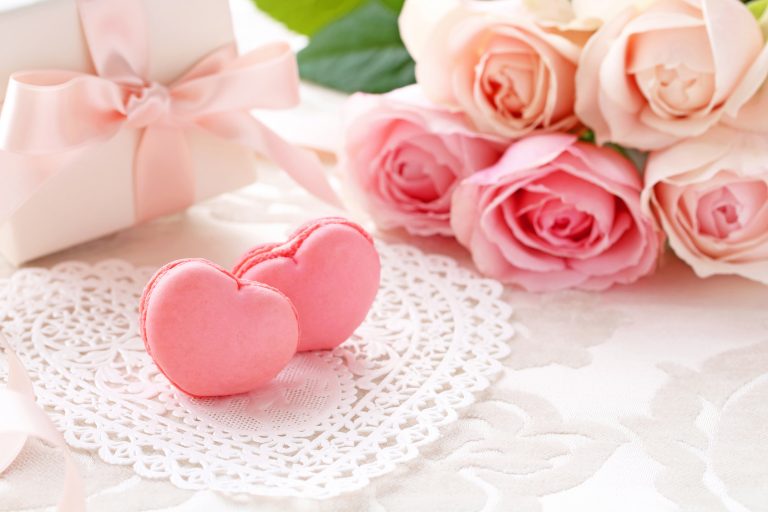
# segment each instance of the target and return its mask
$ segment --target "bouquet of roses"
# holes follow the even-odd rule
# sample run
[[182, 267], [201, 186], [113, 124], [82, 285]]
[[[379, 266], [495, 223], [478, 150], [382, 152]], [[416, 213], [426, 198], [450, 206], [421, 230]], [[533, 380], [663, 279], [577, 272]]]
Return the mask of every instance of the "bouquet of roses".
[[538, 292], [572, 287], [598, 291], [619, 283], [630, 283], [653, 272], [666, 243], [701, 276], [735, 273], [768, 284], [768, 46], [768, 0], [757, 0], [745, 5], [737, 0], [496, 0], [406, 0], [399, 19], [400, 34], [416, 64], [417, 84], [382, 95], [356, 94], [349, 100], [343, 164], [374, 219], [383, 228], [403, 228], [416, 236], [451, 235], [470, 251], [478, 269], [486, 275]]

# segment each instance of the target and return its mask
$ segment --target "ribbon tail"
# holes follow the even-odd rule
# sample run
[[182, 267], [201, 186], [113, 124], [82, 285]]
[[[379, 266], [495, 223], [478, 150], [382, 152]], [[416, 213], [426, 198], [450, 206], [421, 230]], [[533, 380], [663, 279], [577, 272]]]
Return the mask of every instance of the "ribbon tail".
[[143, 131], [136, 154], [134, 164], [134, 198], [137, 222], [144, 222], [160, 216], [178, 212], [192, 205], [195, 199], [195, 186], [193, 166], [184, 131], [178, 128], [150, 126]]
[[[8, 377], [7, 388], [4, 390], [0, 390], [0, 402], [3, 402], [3, 397], [8, 393], [14, 393], [26, 396], [33, 396], [33, 389], [31, 381], [22, 364], [0, 335], [0, 348], [4, 349], [8, 368]], [[9, 429], [3, 428], [2, 420], [0, 420], [0, 473], [4, 472], [16, 458], [23, 448], [28, 436], [25, 432], [14, 432]], [[7, 415], [10, 410], [0, 407]]]
[[344, 209], [344, 205], [331, 185], [326, 175], [326, 170], [316, 155], [306, 150], [293, 146], [265, 125], [246, 113], [237, 112], [206, 117], [197, 121], [199, 126], [219, 136], [236, 142], [251, 149], [267, 158], [280, 167], [297, 183], [315, 196], [331, 205]]
[[23, 366], [3, 337], [0, 333], [0, 346], [5, 352], [9, 370], [8, 387], [0, 391], [0, 410], [4, 412], [0, 417], [0, 473], [4, 471], [16, 458], [28, 436], [36, 437], [63, 450], [66, 458], [66, 467], [64, 492], [58, 504], [58, 511], [63, 512], [79, 512], [85, 510], [85, 494], [83, 481], [61, 435], [43, 410], [36, 404], [30, 379]]

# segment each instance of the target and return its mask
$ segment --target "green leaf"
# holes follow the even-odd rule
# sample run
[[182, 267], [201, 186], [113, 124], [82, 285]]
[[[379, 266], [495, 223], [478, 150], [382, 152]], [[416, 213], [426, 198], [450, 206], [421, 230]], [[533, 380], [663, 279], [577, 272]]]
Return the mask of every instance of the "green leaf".
[[629, 148], [624, 147], [614, 143], [606, 143], [605, 147], [612, 149], [618, 152], [632, 163], [638, 171], [643, 171], [648, 157], [648, 153]]
[[404, 4], [405, 0], [381, 0], [384, 5], [385, 5], [394, 11], [398, 13], [400, 13]]
[[614, 143], [609, 142], [604, 144], [604, 146], [608, 148], [618, 152], [623, 156], [626, 158], [630, 158], [627, 151], [624, 147]]
[[590, 129], [586, 129], [580, 133], [579, 136], [579, 140], [584, 142], [593, 143], [593, 145], [596, 141], [596, 137], [594, 132]]
[[[648, 156], [648, 153], [625, 147], [614, 143], [609, 142], [602, 145], [605, 147], [616, 151], [631, 162], [641, 172], [644, 170], [646, 161]], [[584, 129], [579, 134], [579, 141], [596, 144], [596, 136], [593, 130], [589, 129]]]
[[768, 8], [768, 0], [753, 0], [746, 4], [753, 15], [756, 19], [760, 20], [765, 13]]
[[253, 0], [257, 7], [273, 18], [282, 23], [289, 29], [302, 34], [311, 35], [329, 23], [342, 17], [363, 4], [365, 0]]
[[400, 39], [397, 22], [397, 13], [376, 0], [368, 0], [368, 2], [342, 18], [326, 26], [312, 38], [309, 45], [298, 54], [299, 67], [302, 78], [340, 91], [380, 93], [410, 84], [415, 82], [415, 65]]

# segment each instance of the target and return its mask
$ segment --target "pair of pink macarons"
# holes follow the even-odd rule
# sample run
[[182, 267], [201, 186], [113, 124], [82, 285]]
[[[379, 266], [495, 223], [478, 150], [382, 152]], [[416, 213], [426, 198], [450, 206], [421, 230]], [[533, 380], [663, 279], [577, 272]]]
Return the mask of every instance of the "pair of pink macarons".
[[302, 226], [286, 242], [257, 246], [246, 253], [230, 272], [204, 259], [184, 259], [167, 264], [158, 271], [145, 288], [139, 308], [141, 334], [147, 350], [159, 368], [178, 389], [195, 397], [225, 396], [251, 391], [267, 383], [277, 375], [297, 352], [334, 348], [349, 338], [366, 317], [379, 288], [380, 260], [370, 235], [361, 226], [342, 218], [323, 218]]

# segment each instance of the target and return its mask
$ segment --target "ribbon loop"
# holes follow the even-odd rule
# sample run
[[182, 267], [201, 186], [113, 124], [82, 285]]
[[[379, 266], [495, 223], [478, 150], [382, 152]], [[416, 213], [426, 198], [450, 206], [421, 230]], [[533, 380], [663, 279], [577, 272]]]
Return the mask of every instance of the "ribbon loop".
[[234, 47], [225, 47], [213, 52], [194, 67], [171, 87], [177, 114], [201, 117], [210, 114], [258, 109], [281, 109], [294, 107], [299, 104], [299, 73], [294, 56], [289, 46], [284, 43], [274, 43], [252, 51], [238, 58], [234, 52]]
[[119, 130], [122, 116], [120, 112], [123, 108], [123, 93], [121, 88], [112, 82], [95, 76], [67, 71], [33, 71], [13, 74], [10, 79], [5, 102], [0, 117], [0, 150], [27, 155], [49, 155], [68, 151], [108, 139]]

